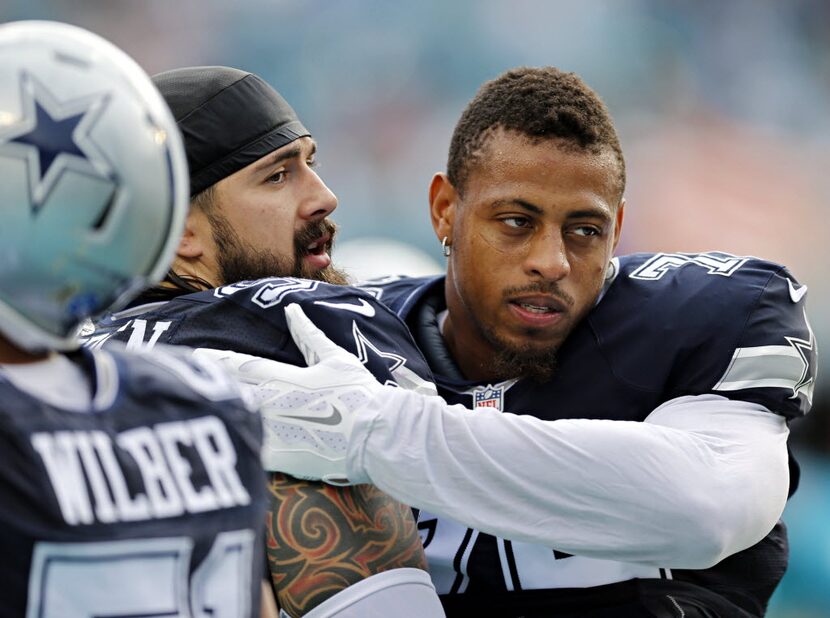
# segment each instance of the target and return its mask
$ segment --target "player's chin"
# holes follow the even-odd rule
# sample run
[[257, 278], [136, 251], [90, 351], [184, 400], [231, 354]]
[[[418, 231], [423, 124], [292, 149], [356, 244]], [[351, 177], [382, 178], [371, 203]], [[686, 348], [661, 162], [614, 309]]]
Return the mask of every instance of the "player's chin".
[[504, 379], [520, 377], [532, 379], [541, 383], [551, 379], [556, 371], [557, 363], [557, 355], [561, 338], [540, 340], [523, 337], [512, 337], [502, 341], [500, 346], [496, 346], [494, 356], [491, 360], [491, 368], [494, 374]]
[[517, 338], [512, 341], [510, 346], [515, 352], [532, 356], [544, 356], [556, 352], [559, 348], [562, 342], [562, 338], [558, 337], [540, 337], [525, 337]]
[[523, 325], [508, 324], [502, 322], [498, 324], [490, 324], [488, 330], [490, 340], [503, 347], [518, 351], [527, 351], [531, 353], [542, 353], [553, 348], [558, 348], [565, 336], [558, 332], [551, 332], [551, 329], [534, 328]]
[[349, 281], [346, 274], [330, 265], [323, 268], [314, 268], [304, 264], [300, 272], [301, 277], [335, 285], [348, 285]]

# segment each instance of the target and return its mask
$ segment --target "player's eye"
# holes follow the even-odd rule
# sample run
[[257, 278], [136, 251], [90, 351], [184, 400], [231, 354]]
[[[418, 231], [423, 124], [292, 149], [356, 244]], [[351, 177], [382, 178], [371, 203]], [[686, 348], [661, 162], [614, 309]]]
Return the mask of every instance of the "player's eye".
[[586, 237], [597, 236], [601, 235], [601, 230], [593, 226], [578, 226], [572, 229], [576, 235]]
[[531, 222], [528, 218], [520, 216], [512, 216], [500, 219], [503, 223], [509, 227], [517, 229], [525, 229], [531, 226]]
[[307, 166], [311, 168], [315, 168], [318, 167], [318, 163], [316, 158], [317, 157], [312, 155], [312, 156], [307, 159], [306, 162]]
[[285, 181], [286, 174], [286, 170], [281, 170], [266, 178], [266, 182], [273, 184], [279, 184]]

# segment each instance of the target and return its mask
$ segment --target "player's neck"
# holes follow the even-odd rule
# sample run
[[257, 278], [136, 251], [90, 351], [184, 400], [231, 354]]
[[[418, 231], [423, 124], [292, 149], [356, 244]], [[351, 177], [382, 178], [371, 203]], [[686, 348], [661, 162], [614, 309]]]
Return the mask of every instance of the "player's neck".
[[0, 364], [18, 364], [35, 362], [43, 360], [49, 356], [49, 351], [34, 353], [23, 349], [14, 344], [2, 335], [0, 335]]
[[456, 365], [466, 379], [474, 381], [493, 381], [498, 379], [497, 375], [493, 372], [489, 360], [494, 357], [494, 352], [488, 342], [482, 338], [476, 328], [472, 319], [466, 315], [463, 303], [456, 303], [448, 295], [447, 300], [448, 313], [442, 324], [441, 333], [445, 344]]

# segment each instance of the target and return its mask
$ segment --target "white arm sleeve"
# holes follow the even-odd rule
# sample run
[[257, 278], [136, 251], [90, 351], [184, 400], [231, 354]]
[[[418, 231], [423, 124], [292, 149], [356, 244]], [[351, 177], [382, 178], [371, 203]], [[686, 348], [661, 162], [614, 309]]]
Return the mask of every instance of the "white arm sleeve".
[[367, 479], [400, 501], [503, 538], [534, 543], [585, 556], [677, 568], [706, 568], [762, 539], [772, 528], [784, 509], [789, 486], [786, 421], [759, 405], [711, 395], [678, 398], [661, 405], [642, 422], [581, 419], [550, 421], [483, 408], [473, 411], [399, 389], [385, 388], [379, 411], [358, 418], [348, 455], [349, 477]]

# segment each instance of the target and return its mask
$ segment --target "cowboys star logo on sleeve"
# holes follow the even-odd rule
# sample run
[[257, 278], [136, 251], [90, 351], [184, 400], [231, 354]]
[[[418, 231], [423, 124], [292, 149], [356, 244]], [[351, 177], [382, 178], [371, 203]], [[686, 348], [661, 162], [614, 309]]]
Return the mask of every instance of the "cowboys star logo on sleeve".
[[[0, 110], [0, 157], [10, 157], [22, 160], [24, 174], [28, 188], [28, 199], [33, 215], [37, 214], [68, 172], [85, 175], [87, 179], [86, 187], [89, 191], [88, 180], [95, 179], [103, 196], [113, 194], [117, 184], [113, 168], [89, 134], [109, 101], [106, 93], [66, 101], [57, 99], [44, 84], [24, 72], [20, 77], [21, 117], [6, 110]], [[71, 182], [61, 190], [72, 191]]]
[[352, 322], [352, 333], [354, 338], [356, 350], [356, 354], [361, 363], [367, 364], [371, 355], [375, 355], [380, 358], [382, 362], [386, 364], [390, 373], [394, 375], [397, 370], [405, 365], [406, 359], [402, 356], [391, 351], [382, 351], [365, 336], [358, 326], [356, 322]]

